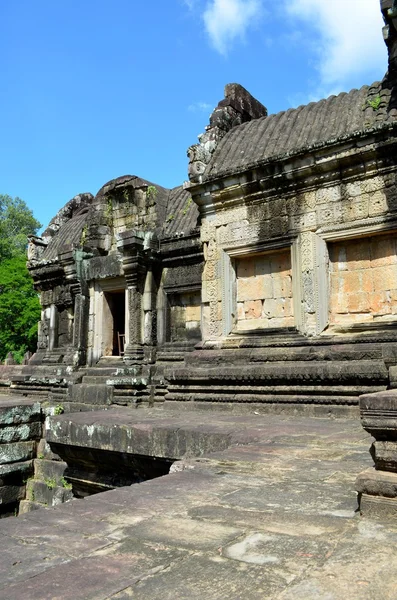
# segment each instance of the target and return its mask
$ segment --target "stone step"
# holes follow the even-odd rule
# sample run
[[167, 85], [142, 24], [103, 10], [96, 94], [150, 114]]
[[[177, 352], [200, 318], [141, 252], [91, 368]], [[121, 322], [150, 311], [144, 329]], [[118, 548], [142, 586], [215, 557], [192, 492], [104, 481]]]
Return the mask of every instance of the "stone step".
[[84, 404], [103, 405], [111, 405], [113, 392], [112, 387], [103, 383], [95, 384], [79, 383], [81, 384], [72, 384], [69, 388], [69, 392], [68, 397], [71, 402], [76, 402]]
[[249, 394], [237, 393], [231, 394], [209, 393], [193, 393], [188, 391], [180, 393], [171, 392], [165, 395], [165, 401], [170, 402], [196, 402], [219, 403], [249, 403], [256, 404], [260, 403], [275, 404], [287, 404], [291, 405], [298, 404], [346, 405], [353, 405], [358, 406], [359, 400], [359, 395], [354, 396], [338, 395], [321, 396], [317, 394], [310, 395], [298, 394], [282, 395], [284, 394]]
[[363, 386], [387, 386], [389, 379], [388, 371], [383, 360], [353, 360], [349, 361], [313, 361], [275, 362], [267, 364], [233, 365], [212, 365], [196, 367], [192, 365], [165, 370], [165, 377], [171, 385], [175, 382], [191, 384], [196, 383], [203, 385], [218, 383], [248, 385], [258, 382], [269, 384], [271, 382], [283, 385], [292, 382], [302, 385], [353, 385], [358, 387]]
[[116, 375], [99, 375], [85, 375], [82, 380], [83, 384], [95, 385], [100, 384], [117, 386], [128, 385], [145, 386], [147, 381], [146, 378], [141, 377], [133, 375], [125, 374], [118, 374]]
[[88, 376], [113, 377], [119, 375], [128, 375], [135, 376], [139, 373], [141, 369], [137, 367], [127, 367], [122, 364], [115, 367], [98, 367], [98, 366], [87, 368], [83, 376]]

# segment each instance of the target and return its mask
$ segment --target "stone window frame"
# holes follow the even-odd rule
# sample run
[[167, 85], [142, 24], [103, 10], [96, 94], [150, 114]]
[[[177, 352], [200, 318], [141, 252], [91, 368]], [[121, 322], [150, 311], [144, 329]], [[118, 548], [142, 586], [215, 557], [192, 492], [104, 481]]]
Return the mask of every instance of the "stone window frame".
[[[170, 302], [169, 297], [188, 293], [199, 293], [201, 297], [201, 284], [197, 283], [193, 284], [187, 284], [168, 286], [162, 285], [158, 297], [157, 310], [158, 314], [157, 339], [159, 346], [166, 344], [172, 343], [170, 340], [170, 331], [171, 321]], [[202, 302], [201, 305], [200, 325], [201, 337], [201, 341], [203, 338], [203, 319]]]
[[262, 335], [266, 335], [266, 328], [253, 329], [249, 332], [242, 331], [238, 331], [236, 327], [237, 303], [237, 289], [236, 282], [237, 280], [234, 261], [239, 258], [245, 258], [251, 255], [258, 255], [272, 252], [273, 251], [290, 249], [291, 257], [292, 293], [292, 297], [296, 331], [301, 328], [301, 289], [298, 266], [299, 262], [299, 256], [298, 239], [295, 237], [275, 241], [275, 240], [259, 244], [245, 244], [237, 247], [221, 249], [222, 291], [222, 335], [226, 337], [240, 335], [238, 336], [256, 335], [259, 331]]
[[[387, 220], [377, 217], [368, 220], [369, 222], [362, 224], [346, 224], [328, 227], [316, 232], [316, 236], [325, 245], [328, 264], [328, 268], [326, 272], [328, 292], [323, 304], [323, 311], [327, 311], [327, 324], [323, 327], [321, 331], [325, 335], [334, 335], [339, 326], [332, 327], [329, 332], [324, 330], [328, 325], [328, 318], [330, 306], [329, 283], [330, 278], [329, 257], [329, 244], [358, 239], [367, 239], [376, 236], [397, 235], [397, 220], [393, 218]], [[375, 326], [373, 322], [365, 322], [357, 324], [361, 329], [368, 329], [373, 330], [377, 326], [381, 329], [385, 327], [385, 322], [380, 321]], [[344, 331], [349, 326], [341, 326]], [[354, 323], [350, 326], [354, 328]]]

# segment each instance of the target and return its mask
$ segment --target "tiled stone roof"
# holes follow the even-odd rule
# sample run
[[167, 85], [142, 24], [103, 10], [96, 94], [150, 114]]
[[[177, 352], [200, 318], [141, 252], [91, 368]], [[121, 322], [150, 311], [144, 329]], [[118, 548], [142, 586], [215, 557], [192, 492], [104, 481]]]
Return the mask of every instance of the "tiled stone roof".
[[243, 171], [254, 166], [290, 155], [318, 146], [328, 144], [357, 133], [381, 126], [388, 122], [396, 120], [396, 109], [388, 111], [391, 92], [384, 84], [377, 82], [370, 86], [363, 86], [360, 90], [355, 89], [320, 101], [254, 120], [231, 129], [219, 143], [206, 169], [203, 180], [208, 180]]
[[58, 255], [59, 249], [65, 245], [70, 245], [74, 244], [76, 245], [80, 242], [83, 230], [87, 217], [87, 212], [78, 214], [64, 223], [56, 233], [49, 243], [40, 260], [47, 261], [51, 261], [56, 259]]
[[198, 214], [198, 209], [196, 204], [192, 201], [190, 193], [181, 186], [171, 189], [170, 191], [167, 209], [167, 214], [162, 231], [162, 235], [165, 236], [175, 235], [177, 233], [188, 233], [197, 226]]

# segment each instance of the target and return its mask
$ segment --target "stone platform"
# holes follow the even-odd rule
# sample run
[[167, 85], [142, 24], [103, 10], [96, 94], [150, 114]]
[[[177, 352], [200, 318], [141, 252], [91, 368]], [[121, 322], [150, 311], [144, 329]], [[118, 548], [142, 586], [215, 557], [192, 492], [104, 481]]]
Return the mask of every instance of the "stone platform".
[[[209, 412], [176, 414], [157, 411], [117, 409], [100, 412], [60, 416], [58, 422], [58, 439], [79, 429], [92, 432], [95, 423], [104, 439], [122, 423], [131, 433], [130, 440], [140, 440], [141, 450], [175, 448], [175, 438], [180, 440], [178, 461], [174, 462], [169, 475], [88, 497], [0, 522], [0, 598], [6, 600], [95, 600], [136, 598], [148, 600], [189, 599], [233, 600], [396, 599], [397, 592], [397, 521], [363, 519], [358, 513], [355, 481], [357, 474], [373, 464], [368, 451], [371, 439], [356, 419], [333, 419], [278, 415], [235, 415]], [[203, 440], [201, 449], [194, 443]]]

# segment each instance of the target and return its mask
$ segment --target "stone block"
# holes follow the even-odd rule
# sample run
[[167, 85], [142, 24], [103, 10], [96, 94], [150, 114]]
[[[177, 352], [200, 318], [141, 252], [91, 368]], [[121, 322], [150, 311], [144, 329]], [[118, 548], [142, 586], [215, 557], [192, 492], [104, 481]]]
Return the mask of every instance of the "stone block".
[[294, 327], [295, 325], [295, 321], [294, 317], [285, 317], [283, 318], [270, 318], [269, 320], [269, 324], [268, 326], [272, 328], [287, 327]]
[[185, 318], [187, 322], [190, 321], [200, 321], [201, 315], [201, 307], [199, 306], [186, 306]]
[[374, 216], [386, 213], [388, 212], [388, 207], [387, 200], [386, 196], [384, 192], [379, 190], [374, 193], [369, 195], [369, 217]]
[[33, 472], [33, 460], [5, 464], [0, 466], [0, 486], [4, 486], [12, 484], [16, 484], [20, 485], [30, 477], [32, 476]]
[[0, 428], [0, 444], [6, 444], [16, 442], [32, 440], [39, 439], [42, 437], [42, 422], [34, 422], [32, 423], [24, 423], [20, 425]]
[[373, 321], [373, 314], [369, 313], [344, 314], [338, 313], [334, 313], [330, 315], [331, 322], [336, 324], [343, 325], [349, 325], [355, 323], [364, 323]]
[[365, 181], [361, 182], [361, 186], [364, 193], [372, 193], [381, 190], [385, 187], [385, 183], [382, 177], [378, 176], [376, 176]]
[[98, 384], [94, 385], [82, 383], [80, 384], [74, 384], [69, 387], [69, 394], [71, 401], [86, 404], [106, 405], [111, 404], [112, 398], [113, 388], [105, 384]]
[[271, 275], [271, 266], [269, 257], [266, 255], [262, 256], [259, 256], [255, 257], [254, 265], [255, 269], [255, 273], [253, 273], [257, 276], [260, 276]]
[[397, 390], [393, 389], [371, 394], [367, 394], [361, 395], [359, 400], [361, 420], [362, 425], [376, 440], [385, 441], [397, 441]]
[[280, 273], [278, 274], [290, 275], [291, 271], [291, 260], [290, 251], [288, 250], [287, 252], [283, 252], [275, 253], [271, 258], [271, 271], [273, 274]]
[[292, 295], [292, 281], [291, 276], [287, 275], [288, 276], [274, 276], [272, 281], [273, 289], [273, 294], [274, 298], [290, 298]]
[[346, 184], [345, 189], [346, 194], [348, 197], [352, 197], [354, 198], [361, 195], [363, 191], [361, 186], [361, 182], [359, 181], [354, 181], [356, 182], [348, 183]]
[[20, 442], [4, 444], [0, 445], [0, 465], [15, 462], [28, 460], [33, 458], [35, 451], [36, 445], [36, 441], [28, 441], [26, 442]]
[[262, 301], [260, 300], [249, 300], [251, 301], [246, 301], [244, 304], [245, 318], [248, 319], [258, 319], [261, 317], [262, 313]]
[[389, 266], [378, 267], [373, 269], [373, 275], [374, 289], [379, 291], [382, 290], [388, 290], [397, 289], [397, 265], [387, 265]]
[[250, 300], [259, 300], [265, 298], [265, 288], [263, 278], [259, 277], [252, 277], [254, 278], [241, 279], [237, 280], [237, 301], [240, 302]]
[[375, 496], [382, 496], [392, 498], [397, 498], [397, 473], [375, 470], [373, 467], [364, 471], [357, 476], [356, 483], [356, 489], [358, 493], [363, 493]]
[[49, 479], [55, 479], [58, 484], [63, 477], [67, 466], [65, 462], [58, 460], [58, 461], [43, 459], [35, 459], [34, 463], [35, 477], [42, 480]]
[[284, 298], [274, 298], [276, 299], [265, 300], [263, 306], [263, 316], [270, 319], [279, 318], [291, 315], [292, 308], [292, 304], [289, 299], [285, 300]]
[[349, 270], [366, 269], [370, 268], [371, 264], [370, 246], [368, 240], [363, 240], [346, 242], [344, 243], [345, 247], [346, 261], [347, 261]]
[[397, 260], [396, 251], [396, 244], [394, 238], [372, 238], [371, 247], [371, 267], [380, 267], [382, 266], [396, 264]]
[[373, 495], [362, 493], [360, 499], [360, 512], [363, 516], [371, 518], [395, 518], [397, 515], [397, 499]]
[[251, 259], [241, 259], [236, 261], [236, 272], [237, 278], [247, 278], [255, 276], [255, 267], [256, 267], [254, 259], [250, 258]]
[[397, 441], [375, 441], [372, 446], [371, 451], [372, 456], [374, 460], [376, 468], [385, 471], [397, 471]]
[[370, 313], [370, 295], [363, 292], [359, 292], [357, 293], [352, 293], [348, 294], [348, 311], [351, 313]]
[[371, 269], [367, 269], [369, 270], [361, 270], [358, 272], [359, 276], [359, 289], [364, 292], [369, 293], [374, 291], [373, 277], [373, 273]]
[[376, 315], [383, 315], [392, 313], [392, 307], [388, 297], [387, 293], [383, 291], [378, 291], [380, 292], [375, 292], [368, 295], [370, 300], [370, 312]]
[[71, 489], [56, 485], [55, 483], [55, 479], [48, 479], [45, 481], [40, 481], [35, 479], [31, 479], [27, 482], [26, 489], [26, 499], [31, 501], [36, 502], [49, 506], [55, 506], [63, 503], [73, 498], [73, 493]]
[[237, 330], [250, 330], [252, 331], [258, 329], [262, 329], [268, 327], [269, 327], [269, 320], [264, 318], [259, 318], [261, 319], [242, 319], [244, 320], [238, 322], [237, 325]]
[[41, 408], [40, 403], [24, 399], [17, 399], [15, 400], [7, 398], [3, 400], [0, 400], [0, 426], [9, 425], [15, 425], [35, 421], [39, 421], [41, 418]]

